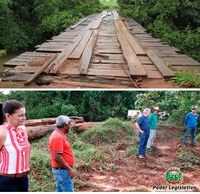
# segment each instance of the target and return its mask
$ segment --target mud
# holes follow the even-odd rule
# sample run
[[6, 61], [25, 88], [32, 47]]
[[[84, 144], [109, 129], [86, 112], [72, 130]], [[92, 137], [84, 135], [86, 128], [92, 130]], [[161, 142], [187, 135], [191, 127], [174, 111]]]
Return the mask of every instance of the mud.
[[[158, 129], [156, 141], [155, 146], [152, 150], [148, 152], [146, 159], [139, 159], [135, 153], [127, 158], [124, 154], [128, 144], [123, 143], [117, 146], [116, 149], [110, 147], [108, 153], [112, 151], [112, 149], [116, 151], [116, 153], [113, 151], [110, 155], [115, 159], [107, 159], [106, 163], [109, 168], [103, 170], [99, 168], [94, 169], [89, 171], [86, 176], [91, 186], [83, 187], [78, 191], [170, 191], [169, 186], [170, 186], [165, 180], [165, 174], [168, 169], [172, 167], [176, 167], [180, 168], [183, 175], [183, 181], [179, 185], [188, 186], [195, 186], [196, 188], [187, 191], [200, 191], [200, 166], [198, 165], [194, 166], [192, 169], [182, 168], [181, 163], [177, 159], [181, 151], [181, 150], [190, 151], [200, 157], [200, 143], [197, 143], [197, 147], [189, 147], [191, 146], [184, 147], [181, 140], [179, 139], [182, 134], [181, 129], [175, 128], [162, 127]], [[164, 190], [156, 190], [156, 186], [161, 186], [168, 188]], [[132, 146], [131, 144], [128, 146]], [[187, 190], [180, 190], [185, 191]]]

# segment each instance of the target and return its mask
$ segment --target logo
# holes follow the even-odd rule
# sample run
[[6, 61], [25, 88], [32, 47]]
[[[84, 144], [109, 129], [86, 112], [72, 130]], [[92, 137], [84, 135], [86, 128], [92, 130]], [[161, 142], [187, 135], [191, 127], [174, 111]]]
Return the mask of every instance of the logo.
[[180, 184], [183, 180], [183, 173], [181, 172], [179, 168], [173, 167], [171, 168], [170, 168], [166, 171], [165, 178], [166, 182], [172, 184]]

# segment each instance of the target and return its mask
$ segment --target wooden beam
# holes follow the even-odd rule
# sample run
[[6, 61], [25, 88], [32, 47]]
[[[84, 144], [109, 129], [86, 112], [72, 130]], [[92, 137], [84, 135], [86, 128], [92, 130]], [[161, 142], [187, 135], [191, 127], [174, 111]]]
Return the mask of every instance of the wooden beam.
[[91, 59], [93, 51], [97, 38], [98, 34], [98, 30], [94, 30], [92, 36], [84, 50], [83, 53], [81, 60], [81, 67], [80, 74], [87, 74], [88, 69]]
[[85, 47], [87, 44], [93, 32], [93, 30], [88, 30], [85, 35], [79, 43], [74, 50], [70, 55], [68, 58], [69, 59], [79, 59], [81, 56]]
[[120, 29], [119, 20], [115, 20], [116, 31], [117, 37], [121, 45], [121, 47], [123, 51], [124, 57], [126, 60], [130, 71], [130, 75], [133, 76], [137, 76], [146, 77], [147, 75], [147, 74], [140, 61], [133, 50], [128, 41]]
[[75, 29], [76, 27], [87, 20], [87, 18], [84, 18], [78, 22], [74, 25], [70, 27], [71, 29]]
[[39, 69], [30, 77], [26, 83], [24, 83], [25, 86], [28, 85], [33, 82], [36, 78], [37, 77], [50, 65], [53, 60], [54, 62], [54, 58], [55, 59], [57, 55], [53, 55], [50, 60], [49, 60]]

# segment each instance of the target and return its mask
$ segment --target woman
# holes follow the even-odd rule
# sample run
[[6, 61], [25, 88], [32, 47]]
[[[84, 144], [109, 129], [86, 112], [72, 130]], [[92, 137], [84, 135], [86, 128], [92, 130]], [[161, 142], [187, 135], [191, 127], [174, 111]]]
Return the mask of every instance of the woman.
[[26, 111], [24, 105], [20, 102], [15, 100], [11, 100], [6, 102], [1, 106], [2, 110], [0, 114], [0, 119], [1, 123], [0, 128], [0, 191], [28, 191], [28, 174], [29, 170], [30, 150], [30, 146], [27, 135], [25, 131], [25, 126], [24, 126], [26, 118], [25, 115]]

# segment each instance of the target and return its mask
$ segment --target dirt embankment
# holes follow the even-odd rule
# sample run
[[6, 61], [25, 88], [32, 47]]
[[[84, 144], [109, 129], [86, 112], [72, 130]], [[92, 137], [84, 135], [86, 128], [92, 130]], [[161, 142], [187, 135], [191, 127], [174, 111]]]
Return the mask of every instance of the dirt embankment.
[[151, 191], [155, 190], [154, 186], [170, 186], [165, 180], [165, 174], [168, 169], [172, 167], [176, 167], [180, 168], [183, 175], [183, 182], [179, 185], [188, 186], [194, 186], [197, 188], [189, 191], [200, 191], [200, 145], [198, 142], [196, 147], [191, 147], [188, 143], [188, 146], [183, 146], [182, 141], [180, 140], [183, 134], [180, 129], [171, 127], [163, 127], [158, 129], [157, 136], [155, 144], [155, 148], [151, 152], [150, 151], [145, 159], [138, 159], [136, 153], [131, 155], [130, 157], [125, 156], [125, 150], [129, 147], [134, 145], [134, 143], [130, 141], [128, 142], [122, 142], [121, 144], [104, 147], [99, 147], [99, 149], [103, 149], [104, 153], [108, 153], [111, 156], [106, 160], [106, 164], [104, 166], [96, 164], [96, 167], [92, 167], [87, 173], [81, 173], [81, 177], [90, 184], [87, 184], [78, 191]]

